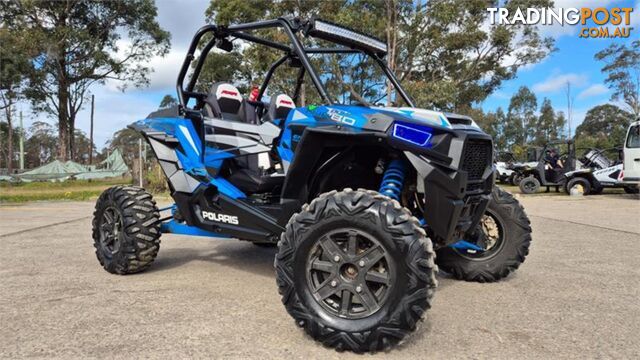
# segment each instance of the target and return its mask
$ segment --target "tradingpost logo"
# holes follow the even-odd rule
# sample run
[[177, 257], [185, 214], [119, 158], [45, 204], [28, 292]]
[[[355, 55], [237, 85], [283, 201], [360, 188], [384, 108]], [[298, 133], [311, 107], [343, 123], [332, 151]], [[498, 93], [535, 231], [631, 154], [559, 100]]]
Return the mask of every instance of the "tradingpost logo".
[[562, 25], [581, 26], [578, 37], [583, 38], [628, 38], [633, 29], [630, 25], [633, 8], [629, 7], [616, 7], [608, 9], [603, 7], [591, 8], [519, 8], [511, 9], [495, 7], [497, 8], [486, 8], [490, 15], [491, 25], [544, 25], [549, 26], [557, 24]]

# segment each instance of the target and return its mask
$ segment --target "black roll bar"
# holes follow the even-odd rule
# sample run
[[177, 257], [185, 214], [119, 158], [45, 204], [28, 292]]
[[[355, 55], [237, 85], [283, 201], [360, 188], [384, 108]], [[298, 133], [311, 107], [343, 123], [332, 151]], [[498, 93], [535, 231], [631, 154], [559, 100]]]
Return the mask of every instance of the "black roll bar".
[[[183, 82], [191, 62], [194, 58], [194, 53], [200, 40], [204, 34], [211, 32], [216, 32], [218, 28], [214, 25], [206, 25], [199, 29], [193, 39], [188, 50], [179, 73], [176, 86], [178, 98], [181, 107], [183, 108], [186, 106], [186, 102], [184, 96]], [[198, 74], [195, 74], [196, 79]]]
[[257, 100], [260, 101], [267, 87], [272, 76], [276, 69], [288, 59], [289, 59], [291, 55], [290, 54], [286, 54], [273, 63], [266, 74], [257, 96]]
[[[307, 54], [348, 53], [365, 53], [372, 57], [381, 67], [396, 90], [408, 105], [415, 106], [413, 101], [400, 85], [396, 77], [379, 55], [362, 49], [342, 47], [330, 48], [304, 48], [296, 34], [307, 27], [307, 22], [303, 23], [298, 19], [286, 18], [282, 17], [274, 20], [260, 21], [235, 25], [231, 25], [227, 27], [212, 25], [206, 25], [199, 29], [192, 40], [178, 75], [176, 87], [179, 102], [182, 109], [186, 107], [189, 97], [198, 100], [205, 95], [194, 91], [195, 85], [207, 56], [211, 49], [229, 36], [249, 41], [283, 51], [287, 54], [271, 66], [267, 74], [267, 80], [261, 85], [260, 96], [262, 96], [275, 69], [290, 57], [295, 57], [300, 60], [303, 69], [308, 73], [320, 96], [330, 106], [334, 102], [328, 94]], [[243, 32], [255, 30], [282, 27], [291, 42], [290, 46]], [[213, 37], [202, 50], [192, 76], [186, 89], [184, 87], [184, 80], [191, 64], [195, 57], [194, 54], [202, 37], [208, 33], [212, 33]], [[304, 76], [304, 71], [300, 72], [299, 80]], [[300, 90], [298, 85], [296, 91]]]

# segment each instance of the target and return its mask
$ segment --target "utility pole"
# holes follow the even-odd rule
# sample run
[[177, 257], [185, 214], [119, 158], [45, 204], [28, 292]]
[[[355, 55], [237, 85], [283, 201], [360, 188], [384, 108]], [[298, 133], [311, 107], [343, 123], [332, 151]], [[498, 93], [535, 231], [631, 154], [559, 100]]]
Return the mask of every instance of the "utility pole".
[[90, 148], [89, 161], [89, 165], [92, 165], [93, 155], [93, 135], [94, 115], [94, 96], [92, 93], [91, 100], [91, 104], [90, 125]]
[[142, 150], [142, 138], [140, 138], [139, 141], [139, 186], [142, 187], [143, 187], [143, 160], [142, 156], [143, 151]]
[[21, 110], [19, 114], [21, 132], [19, 141], [20, 159], [20, 163], [19, 163], [21, 172], [23, 169], [24, 171], [24, 136], [25, 132], [23, 124], [23, 115]]

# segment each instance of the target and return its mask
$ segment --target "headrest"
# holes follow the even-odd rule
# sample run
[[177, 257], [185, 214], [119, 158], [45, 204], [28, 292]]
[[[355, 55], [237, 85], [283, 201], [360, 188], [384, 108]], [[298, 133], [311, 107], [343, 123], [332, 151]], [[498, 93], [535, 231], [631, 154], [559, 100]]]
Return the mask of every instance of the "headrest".
[[220, 82], [213, 85], [205, 101], [205, 103], [211, 107], [212, 114], [207, 114], [208, 116], [225, 117], [223, 114], [237, 115], [243, 100], [243, 98], [238, 89], [234, 86], [228, 83]]
[[216, 99], [219, 101], [222, 99], [227, 99], [234, 100], [237, 102], [242, 102], [243, 98], [238, 89], [234, 86], [228, 83], [218, 83], [214, 84], [211, 90], [211, 93], [215, 94]]
[[295, 104], [292, 99], [288, 95], [284, 94], [281, 94], [271, 97], [271, 101], [268, 110], [271, 120], [286, 118], [288, 114], [291, 110], [295, 108]]

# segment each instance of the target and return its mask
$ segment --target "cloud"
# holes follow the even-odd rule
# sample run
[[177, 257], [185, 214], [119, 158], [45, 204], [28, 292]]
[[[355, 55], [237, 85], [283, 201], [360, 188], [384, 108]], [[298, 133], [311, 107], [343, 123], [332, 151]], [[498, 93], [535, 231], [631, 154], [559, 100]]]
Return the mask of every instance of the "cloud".
[[569, 83], [575, 87], [580, 87], [584, 86], [587, 82], [587, 76], [582, 74], [568, 73], [569, 74], [557, 75], [553, 75], [547, 78], [545, 81], [537, 83], [533, 86], [533, 90], [537, 92], [546, 93], [550, 93], [555, 92], [566, 87], [567, 83]]
[[607, 93], [609, 90], [605, 85], [601, 84], [594, 84], [584, 90], [578, 94], [577, 98], [580, 99], [601, 95]]

